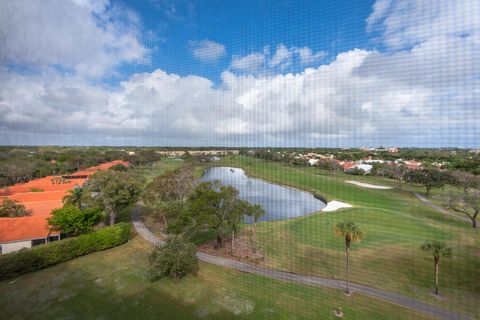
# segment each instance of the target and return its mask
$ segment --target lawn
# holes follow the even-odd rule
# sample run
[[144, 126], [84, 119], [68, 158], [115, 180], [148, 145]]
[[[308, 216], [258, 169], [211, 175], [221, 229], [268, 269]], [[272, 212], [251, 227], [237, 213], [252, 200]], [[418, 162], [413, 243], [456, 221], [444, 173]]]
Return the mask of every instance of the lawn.
[[336, 290], [291, 284], [202, 263], [197, 276], [190, 276], [178, 281], [164, 279], [151, 283], [146, 276], [148, 268], [147, 256], [151, 248], [150, 245], [137, 237], [128, 244], [103, 252], [94, 253], [44, 270], [24, 275], [16, 279], [0, 282], [0, 307], [3, 319], [220, 319], [337, 319], [332, 315], [335, 308], [341, 306], [347, 319], [428, 319], [422, 315], [406, 309], [357, 294], [348, 297], [340, 291]]
[[[372, 177], [359, 177], [340, 173], [332, 174], [312, 167], [290, 166], [244, 157], [224, 159], [219, 165], [242, 167], [252, 176], [322, 194], [330, 200], [339, 200], [352, 204], [354, 208], [328, 213], [318, 213], [310, 216], [279, 222], [260, 223], [258, 229], [259, 245], [265, 256], [264, 265], [293, 272], [318, 275], [334, 278], [344, 279], [344, 241], [335, 237], [332, 227], [335, 223], [349, 219], [357, 223], [366, 233], [365, 241], [353, 245], [351, 256], [351, 270], [350, 279], [355, 282], [411, 296], [441, 307], [480, 318], [478, 303], [480, 296], [480, 284], [476, 279], [480, 268], [479, 231], [471, 228], [468, 223], [444, 216], [417, 200], [408, 190], [397, 188], [395, 181]], [[440, 273], [441, 300], [431, 294], [433, 287], [433, 258], [418, 249], [424, 241], [433, 239], [446, 241], [453, 249], [453, 258], [441, 260]], [[345, 183], [345, 179], [394, 186], [393, 190], [380, 190], [368, 189]]]

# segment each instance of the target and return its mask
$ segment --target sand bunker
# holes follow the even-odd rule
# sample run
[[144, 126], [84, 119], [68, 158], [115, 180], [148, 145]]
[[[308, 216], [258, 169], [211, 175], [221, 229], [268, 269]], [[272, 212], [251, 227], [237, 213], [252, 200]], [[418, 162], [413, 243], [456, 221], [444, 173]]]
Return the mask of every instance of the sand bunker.
[[327, 202], [327, 206], [322, 209], [321, 211], [326, 212], [330, 212], [335, 211], [342, 208], [351, 208], [352, 206], [352, 205], [338, 201], [334, 201]]
[[373, 189], [380, 189], [384, 190], [391, 189], [393, 188], [388, 186], [375, 185], [367, 183], [364, 183], [356, 181], [346, 181], [344, 182], [349, 183], [358, 186]]

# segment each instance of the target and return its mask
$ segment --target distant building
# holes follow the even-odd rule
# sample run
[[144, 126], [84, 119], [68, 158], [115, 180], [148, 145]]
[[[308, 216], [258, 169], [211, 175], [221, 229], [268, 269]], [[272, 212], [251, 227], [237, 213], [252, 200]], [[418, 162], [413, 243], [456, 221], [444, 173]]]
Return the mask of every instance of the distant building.
[[308, 161], [308, 165], [313, 166], [317, 165], [317, 164], [319, 161], [319, 159], [309, 159]]
[[413, 170], [417, 170], [422, 169], [422, 162], [420, 162], [413, 160], [405, 160], [403, 162], [408, 169]]
[[398, 153], [399, 151], [399, 149], [397, 148], [387, 148], [386, 151], [390, 153]]

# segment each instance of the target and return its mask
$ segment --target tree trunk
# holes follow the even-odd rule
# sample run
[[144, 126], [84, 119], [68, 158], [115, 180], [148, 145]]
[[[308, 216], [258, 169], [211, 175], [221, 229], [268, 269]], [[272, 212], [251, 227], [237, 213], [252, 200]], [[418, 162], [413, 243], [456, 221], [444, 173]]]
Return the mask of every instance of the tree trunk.
[[168, 228], [167, 220], [166, 219], [165, 215], [162, 215], [165, 225], [166, 228]]
[[346, 240], [345, 244], [346, 256], [346, 292], [347, 294], [351, 293], [349, 291], [349, 257], [350, 241]]
[[430, 188], [428, 187], [426, 187], [426, 196], [428, 197], [430, 193]]
[[439, 293], [439, 261], [439, 257], [435, 257], [434, 259], [435, 263], [435, 294], [438, 295]]
[[232, 229], [232, 236], [231, 251], [232, 255], [233, 255], [235, 247], [235, 231], [236, 230]]
[[480, 210], [475, 210], [475, 211], [473, 215], [474, 216], [471, 216], [472, 223], [472, 227], [475, 228], [477, 227], [477, 223], [476, 219], [478, 215], [479, 211]]
[[109, 210], [110, 220], [110, 225], [114, 225], [116, 221], [116, 214], [115, 210], [111, 209]]
[[217, 238], [216, 240], [217, 244], [217, 248], [221, 248], [222, 246], [222, 240], [220, 235], [218, 234], [217, 233]]
[[255, 255], [256, 251], [256, 247], [257, 237], [256, 222], [254, 222], [254, 227], [253, 225], [254, 233], [254, 239], [253, 243], [252, 250]]

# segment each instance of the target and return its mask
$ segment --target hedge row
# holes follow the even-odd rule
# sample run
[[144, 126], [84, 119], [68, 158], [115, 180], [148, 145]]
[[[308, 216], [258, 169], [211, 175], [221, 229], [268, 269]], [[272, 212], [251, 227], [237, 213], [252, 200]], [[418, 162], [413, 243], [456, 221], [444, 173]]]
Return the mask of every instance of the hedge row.
[[36, 246], [30, 249], [23, 249], [17, 252], [0, 255], [0, 280], [12, 278], [25, 273], [45, 268], [92, 252], [99, 251], [114, 247], [122, 244], [128, 241], [130, 237], [130, 223], [119, 223], [113, 226], [107, 227], [93, 233], [82, 235], [77, 237], [49, 243], [45, 245]]

